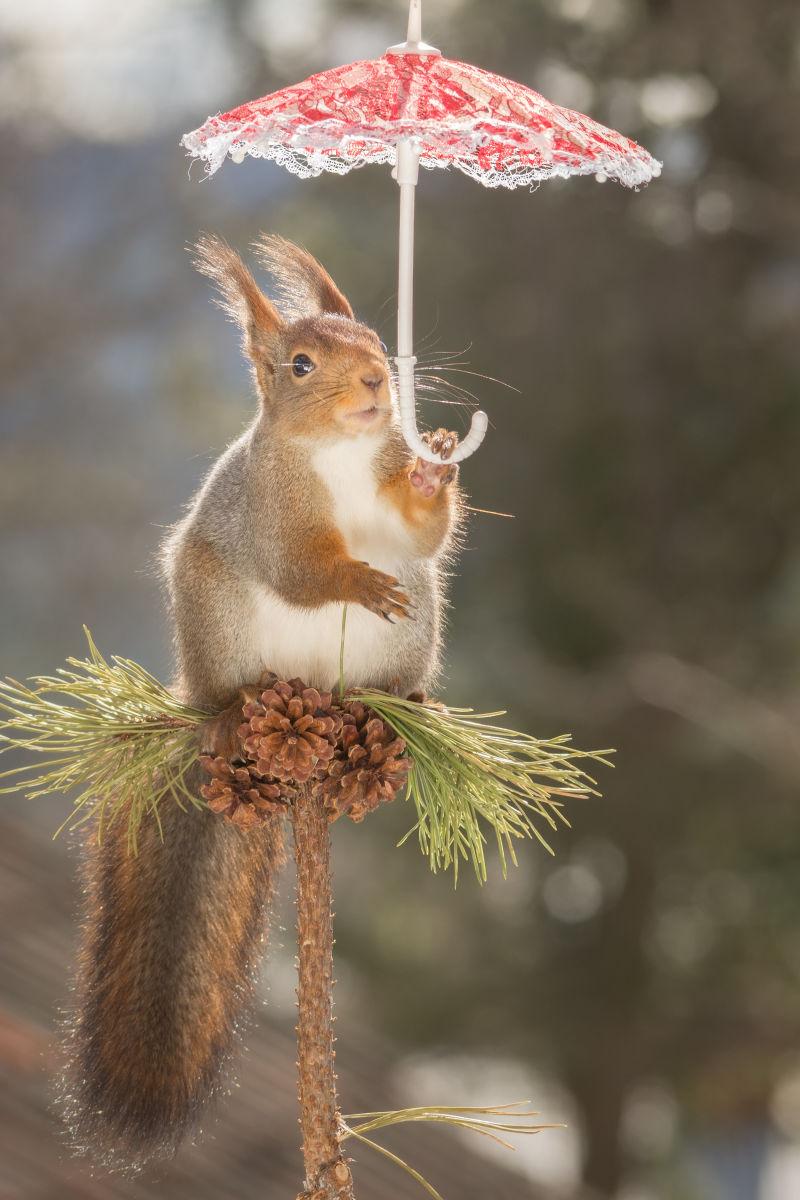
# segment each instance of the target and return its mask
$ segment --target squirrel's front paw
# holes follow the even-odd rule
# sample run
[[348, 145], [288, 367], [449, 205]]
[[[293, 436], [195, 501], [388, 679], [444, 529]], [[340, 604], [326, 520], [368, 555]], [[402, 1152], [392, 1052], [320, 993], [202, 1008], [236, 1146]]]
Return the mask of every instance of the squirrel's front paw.
[[[419, 489], [423, 496], [430, 498], [437, 494], [442, 486], [451, 483], [458, 475], [458, 465], [448, 463], [432, 463], [419, 457], [413, 467], [409, 477], [412, 486]], [[440, 454], [446, 461], [458, 445], [458, 435], [454, 432], [440, 429], [434, 432], [422, 434], [423, 440], [427, 442], [433, 452]]]
[[396, 618], [410, 618], [411, 600], [402, 590], [397, 578], [370, 567], [366, 562], [353, 563], [354, 574], [351, 599], [386, 620], [393, 623]]

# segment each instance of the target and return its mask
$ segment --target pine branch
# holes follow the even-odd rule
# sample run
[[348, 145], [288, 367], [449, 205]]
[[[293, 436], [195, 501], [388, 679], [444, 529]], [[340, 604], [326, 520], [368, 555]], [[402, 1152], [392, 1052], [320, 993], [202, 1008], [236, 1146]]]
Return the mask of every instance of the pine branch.
[[[204, 758], [213, 780], [202, 789], [219, 816], [247, 826], [277, 806], [288, 807], [293, 820], [297, 879], [298, 976], [298, 1077], [306, 1182], [300, 1200], [353, 1200], [352, 1175], [340, 1147], [348, 1137], [369, 1145], [407, 1171], [436, 1200], [442, 1200], [435, 1188], [404, 1161], [366, 1136], [390, 1125], [427, 1121], [459, 1126], [508, 1144], [500, 1134], [540, 1130], [517, 1105], [480, 1109], [429, 1107], [342, 1117], [337, 1105], [332, 1005], [333, 971], [329, 819], [345, 813], [358, 820], [400, 791], [408, 774], [407, 795], [416, 808], [415, 830], [433, 871], [452, 867], [456, 881], [461, 861], [471, 862], [480, 881], [487, 875], [485, 848], [490, 836], [496, 841], [504, 875], [520, 838], [535, 838], [552, 854], [546, 835], [567, 823], [564, 802], [597, 793], [584, 761], [607, 763], [607, 752], [583, 753], [572, 748], [566, 736], [543, 741], [491, 723], [500, 715], [407, 700], [373, 689], [344, 690], [344, 613], [338, 698], [309, 689], [300, 681], [277, 681], [243, 709], [245, 735], [239, 733], [244, 764]], [[129, 848], [135, 854], [139, 823], [148, 812], [158, 821], [161, 802], [203, 805], [184, 782], [198, 758], [198, 727], [214, 715], [183, 705], [149, 673], [129, 659], [101, 656], [88, 631], [89, 659], [72, 659], [54, 676], [37, 676], [26, 684], [10, 679], [0, 684], [0, 753], [17, 748], [32, 754], [34, 760], [0, 774], [3, 794], [21, 793], [33, 798], [51, 793], [73, 792], [72, 810], [64, 825], [77, 825], [96, 816], [98, 837], [125, 811]]]
[[[31, 798], [54, 793], [73, 793], [72, 810], [61, 828], [97, 817], [99, 836], [123, 812], [127, 813], [129, 845], [135, 853], [139, 823], [148, 812], [158, 819], [158, 807], [168, 797], [181, 805], [203, 803], [184, 784], [197, 755], [197, 727], [212, 714], [185, 706], [138, 664], [118, 656], [105, 660], [86, 629], [90, 655], [86, 660], [71, 659], [55, 676], [38, 676], [25, 685], [14, 680], [0, 681], [1, 752], [19, 747], [35, 755], [34, 761], [1, 774], [0, 794], [23, 793]], [[561, 825], [569, 825], [564, 802], [597, 794], [593, 778], [582, 767], [587, 760], [608, 765], [608, 751], [582, 752], [573, 748], [567, 735], [544, 741], [490, 723], [502, 713], [476, 713], [469, 709], [422, 704], [370, 688], [349, 691], [340, 702], [360, 701], [386, 722], [405, 743], [411, 763], [407, 792], [418, 818], [401, 845], [414, 831], [433, 871], [452, 868], [457, 882], [460, 862], [470, 861], [481, 883], [487, 878], [486, 847], [490, 837], [496, 842], [504, 876], [509, 862], [516, 864], [515, 846], [520, 838], [535, 838], [551, 854], [549, 838]]]
[[297, 883], [296, 896], [298, 951], [298, 1012], [297, 1035], [298, 1057], [298, 1091], [306, 1180], [302, 1200], [353, 1200], [353, 1186], [350, 1170], [340, 1151], [340, 1116], [337, 1103], [333, 1022], [333, 941], [329, 826], [322, 802], [308, 785], [300, 789], [292, 807]]

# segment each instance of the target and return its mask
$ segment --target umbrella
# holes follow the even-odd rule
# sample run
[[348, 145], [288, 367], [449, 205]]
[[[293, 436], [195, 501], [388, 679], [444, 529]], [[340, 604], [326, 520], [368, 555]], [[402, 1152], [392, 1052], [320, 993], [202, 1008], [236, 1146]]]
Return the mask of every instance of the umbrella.
[[[342, 174], [369, 163], [391, 163], [400, 191], [397, 372], [401, 426], [410, 449], [430, 462], [442, 461], [420, 437], [415, 421], [413, 331], [413, 266], [414, 204], [419, 168], [454, 168], [489, 187], [526, 187], [548, 178], [588, 174], [636, 188], [660, 174], [660, 164], [637, 143], [577, 112], [558, 106], [528, 87], [476, 67], [443, 57], [439, 50], [421, 41], [421, 0], [410, 0], [407, 40], [376, 60], [360, 61], [319, 73], [297, 84], [208, 119], [199, 129], [185, 135], [181, 142], [191, 155], [204, 160], [212, 175], [228, 156], [240, 163], [246, 155], [272, 160], [303, 178], [327, 172]], [[448, 461], [461, 461], [474, 452], [484, 439], [489, 419], [480, 411], [473, 413], [470, 430]]]

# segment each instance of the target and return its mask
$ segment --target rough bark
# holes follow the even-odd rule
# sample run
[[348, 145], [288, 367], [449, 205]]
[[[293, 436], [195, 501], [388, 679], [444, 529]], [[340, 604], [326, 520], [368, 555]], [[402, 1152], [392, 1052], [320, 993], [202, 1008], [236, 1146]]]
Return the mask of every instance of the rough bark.
[[293, 807], [294, 842], [297, 878], [298, 998], [297, 1044], [298, 1048], [298, 1090], [305, 1171], [305, 1189], [297, 1200], [354, 1200], [352, 1176], [339, 1146], [339, 1117], [336, 1084], [333, 1021], [333, 938], [331, 903], [330, 841], [327, 816], [320, 801], [312, 797], [310, 787], [301, 788]]

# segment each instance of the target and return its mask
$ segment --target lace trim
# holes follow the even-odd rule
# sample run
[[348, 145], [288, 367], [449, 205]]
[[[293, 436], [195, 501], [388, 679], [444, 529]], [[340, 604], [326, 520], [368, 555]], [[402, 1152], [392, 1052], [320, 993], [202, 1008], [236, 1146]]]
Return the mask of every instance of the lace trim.
[[591, 157], [582, 157], [580, 149], [573, 156], [561, 151], [550, 152], [549, 138], [526, 129], [510, 130], [529, 143], [506, 151], [501, 162], [494, 161], [485, 130], [464, 128], [448, 131], [445, 145], [432, 153], [418, 125], [406, 132], [394, 126], [384, 142], [343, 130], [338, 122], [327, 122], [302, 129], [293, 126], [290, 132], [270, 121], [262, 130], [252, 119], [246, 132], [235, 128], [217, 132], [205, 132], [219, 118], [212, 118], [201, 129], [185, 135], [181, 142], [190, 155], [205, 162], [208, 177], [220, 168], [228, 155], [237, 162], [246, 156], [273, 161], [301, 178], [317, 177], [325, 172], [341, 175], [370, 164], [395, 164], [395, 144], [405, 136], [416, 136], [421, 144], [420, 166], [429, 169], [452, 167], [489, 188], [503, 187], [509, 189], [534, 185], [546, 179], [595, 174], [599, 179], [612, 179], [627, 187], [638, 188], [660, 174], [661, 165], [641, 148], [624, 155], [617, 150], [602, 151], [591, 145]]

